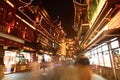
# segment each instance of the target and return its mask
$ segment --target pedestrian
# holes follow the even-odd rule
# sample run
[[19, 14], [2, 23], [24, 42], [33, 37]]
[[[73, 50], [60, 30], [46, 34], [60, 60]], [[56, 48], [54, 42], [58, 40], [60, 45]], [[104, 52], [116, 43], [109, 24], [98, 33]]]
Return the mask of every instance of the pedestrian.
[[41, 64], [40, 69], [42, 69], [43, 74], [46, 74], [45, 67], [46, 69], [46, 62], [44, 58], [44, 56], [42, 56], [42, 59], [40, 64], [40, 66]]
[[40, 78], [40, 63], [39, 65], [38, 61], [37, 57], [33, 59], [35, 60], [30, 64], [31, 68], [32, 76], [33, 79], [31, 80], [39, 80]]
[[87, 57], [84, 55], [79, 55], [76, 60], [75, 63], [75, 67], [76, 65], [79, 76], [80, 79], [78, 80], [106, 80], [106, 79], [99, 75], [94, 73], [93, 72], [91, 67], [90, 64], [88, 57]]

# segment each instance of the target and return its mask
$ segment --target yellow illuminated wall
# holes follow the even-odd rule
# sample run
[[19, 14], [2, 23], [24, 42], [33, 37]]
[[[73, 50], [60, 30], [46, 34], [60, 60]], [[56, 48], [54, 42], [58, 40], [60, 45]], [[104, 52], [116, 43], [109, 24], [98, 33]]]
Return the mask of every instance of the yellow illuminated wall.
[[66, 54], [66, 43], [64, 42], [60, 44], [60, 54], [65, 56]]

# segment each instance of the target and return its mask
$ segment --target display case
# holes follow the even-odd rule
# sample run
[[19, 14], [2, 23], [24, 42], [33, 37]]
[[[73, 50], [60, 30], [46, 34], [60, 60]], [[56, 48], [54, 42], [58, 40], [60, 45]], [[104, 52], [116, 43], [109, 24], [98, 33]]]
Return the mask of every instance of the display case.
[[116, 68], [120, 68], [120, 48], [115, 49], [113, 51], [113, 55], [114, 63]]
[[[29, 56], [26, 55], [27, 53], [25, 55], [24, 54], [18, 54], [16, 55], [16, 71], [18, 72], [18, 71], [25, 71], [25, 70], [29, 70], [30, 55]], [[26, 56], [25, 55], [26, 55]], [[29, 58], [28, 58], [29, 57]]]

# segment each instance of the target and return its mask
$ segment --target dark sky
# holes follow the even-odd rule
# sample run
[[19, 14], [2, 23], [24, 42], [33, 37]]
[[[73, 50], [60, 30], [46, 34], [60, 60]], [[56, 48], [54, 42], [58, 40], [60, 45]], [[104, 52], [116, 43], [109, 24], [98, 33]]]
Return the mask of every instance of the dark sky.
[[44, 7], [54, 22], [54, 19], [55, 21], [58, 15], [60, 18], [63, 29], [67, 34], [67, 36], [66, 37], [70, 38], [74, 38], [72, 37], [76, 34], [75, 33], [72, 27], [72, 26], [74, 22], [74, 11], [73, 0], [42, 0]]

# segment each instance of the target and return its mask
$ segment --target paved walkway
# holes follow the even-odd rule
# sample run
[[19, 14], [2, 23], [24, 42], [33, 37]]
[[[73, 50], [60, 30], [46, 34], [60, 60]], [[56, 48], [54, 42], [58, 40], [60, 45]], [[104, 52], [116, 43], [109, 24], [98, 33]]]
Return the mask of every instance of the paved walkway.
[[37, 73], [29, 72], [21, 72], [8, 74], [4, 75], [5, 76], [1, 79], [3, 80], [49, 80], [47, 78], [47, 74], [48, 73], [44, 74], [43, 73], [39, 71], [38, 75], [35, 74]]

